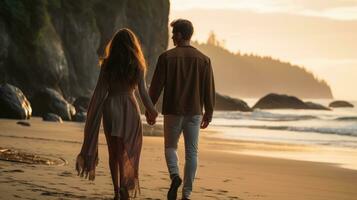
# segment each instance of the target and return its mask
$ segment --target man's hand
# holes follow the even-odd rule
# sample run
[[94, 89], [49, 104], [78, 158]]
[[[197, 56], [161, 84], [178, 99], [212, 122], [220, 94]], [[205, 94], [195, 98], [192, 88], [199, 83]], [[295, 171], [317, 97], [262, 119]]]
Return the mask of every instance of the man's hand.
[[156, 119], [158, 115], [158, 114], [157, 112], [153, 114], [149, 115], [151, 114], [147, 111], [145, 113], [147, 123], [150, 125], [154, 125], [156, 123]]
[[200, 128], [203, 129], [207, 128], [210, 122], [210, 121], [206, 114], [204, 114], [200, 125]]

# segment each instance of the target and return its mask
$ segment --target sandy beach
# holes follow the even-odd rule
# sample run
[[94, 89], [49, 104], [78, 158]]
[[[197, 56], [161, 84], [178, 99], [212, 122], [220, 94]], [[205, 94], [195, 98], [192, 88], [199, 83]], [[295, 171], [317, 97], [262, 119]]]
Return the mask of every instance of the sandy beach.
[[[251, 200], [255, 199], [270, 200], [324, 200], [328, 199], [341, 200], [357, 199], [357, 170], [343, 168], [333, 164], [333, 160], [329, 163], [315, 162], [276, 158], [247, 152], [261, 151], [269, 156], [269, 152], [297, 152], [308, 155], [312, 150], [316, 153], [320, 149], [301, 145], [291, 145], [246, 141], [233, 141], [206, 137], [207, 132], [202, 132], [200, 137], [199, 156], [199, 167], [192, 199], [238, 199]], [[30, 164], [0, 160], [0, 199], [112, 199], [112, 189], [108, 161], [107, 148], [103, 132], [101, 130], [99, 151], [100, 157], [96, 179], [93, 183], [77, 177], [74, 168], [75, 158], [80, 149], [82, 140], [83, 123], [67, 122], [62, 123], [44, 122], [39, 118], [33, 117], [29, 122], [32, 126], [23, 126], [15, 123], [19, 120], [0, 119], [0, 149], [6, 149], [31, 154], [50, 159], [63, 161], [54, 165]], [[165, 199], [170, 182], [167, 171], [163, 153], [163, 137], [145, 136], [144, 141], [140, 167], [140, 177], [141, 195], [136, 199]], [[182, 140], [179, 150], [181, 160], [184, 160]], [[183, 167], [181, 161], [181, 172]], [[161, 131], [156, 127], [156, 131]]]

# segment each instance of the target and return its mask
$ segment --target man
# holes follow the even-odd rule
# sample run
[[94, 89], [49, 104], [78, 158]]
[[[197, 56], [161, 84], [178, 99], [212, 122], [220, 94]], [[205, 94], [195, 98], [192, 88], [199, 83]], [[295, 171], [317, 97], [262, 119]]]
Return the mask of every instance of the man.
[[[164, 128], [165, 158], [172, 182], [167, 195], [168, 200], [176, 200], [177, 195], [177, 191], [182, 182], [182, 180], [179, 174], [177, 148], [180, 135], [183, 132], [185, 146], [185, 160], [184, 175], [182, 195], [183, 200], [189, 199], [192, 191], [193, 182], [196, 174], [197, 163], [198, 140], [200, 128], [205, 129], [211, 121], [215, 103], [215, 89], [213, 73], [210, 59], [198, 50], [190, 45], [190, 40], [193, 33], [193, 25], [189, 20], [179, 19], [172, 22], [170, 25], [173, 29], [172, 34], [172, 38], [175, 48], [169, 50], [163, 53], [159, 56], [149, 91], [150, 97], [155, 105], [163, 89], [164, 89], [162, 112], [164, 116]], [[156, 119], [152, 119], [146, 114], [148, 124], [155, 124]], [[205, 111], [202, 118], [203, 107]]]

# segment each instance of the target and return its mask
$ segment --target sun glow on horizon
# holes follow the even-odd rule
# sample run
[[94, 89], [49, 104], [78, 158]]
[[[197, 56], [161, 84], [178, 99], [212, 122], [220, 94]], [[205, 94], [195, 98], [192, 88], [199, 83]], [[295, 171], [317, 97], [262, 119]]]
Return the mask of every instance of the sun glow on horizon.
[[337, 0], [313, 1], [303, 0], [298, 3], [291, 0], [252, 0], [248, 1], [238, 0], [222, 0], [218, 1], [214, 0], [171, 0], [171, 5], [173, 10], [178, 10], [178, 11], [194, 9], [209, 9], [207, 10], [216, 9], [243, 10], [251, 11], [261, 13], [284, 13], [307, 16], [313, 16], [333, 19], [340, 20], [357, 20], [357, 2], [356, 0], [340, 2], [340, 4]]
[[312, 1], [304, 0], [297, 2], [293, 0], [253, 0], [249, 1], [235, 0], [223, 0], [219, 1], [211, 0], [171, 0], [170, 20], [177, 18], [186, 18], [192, 21], [195, 27], [193, 39], [202, 42], [206, 41], [210, 32], [214, 31], [218, 39], [224, 42], [224, 46], [232, 52], [251, 53], [263, 56], [270, 56], [274, 58], [301, 66], [314, 73], [318, 78], [326, 81], [331, 87], [335, 99], [357, 100], [357, 93], [354, 93], [357, 80], [357, 0], [347, 0], [342, 2], [337, 0], [316, 0]]

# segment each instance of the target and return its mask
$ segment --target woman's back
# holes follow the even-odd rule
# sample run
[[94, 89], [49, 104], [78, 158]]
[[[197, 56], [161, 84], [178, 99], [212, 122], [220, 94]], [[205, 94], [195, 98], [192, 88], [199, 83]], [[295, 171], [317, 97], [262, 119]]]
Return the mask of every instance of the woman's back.
[[134, 85], [124, 80], [115, 79], [113, 80], [108, 80], [108, 95], [118, 95], [122, 94], [133, 93], [137, 85], [138, 84], [134, 84]]

